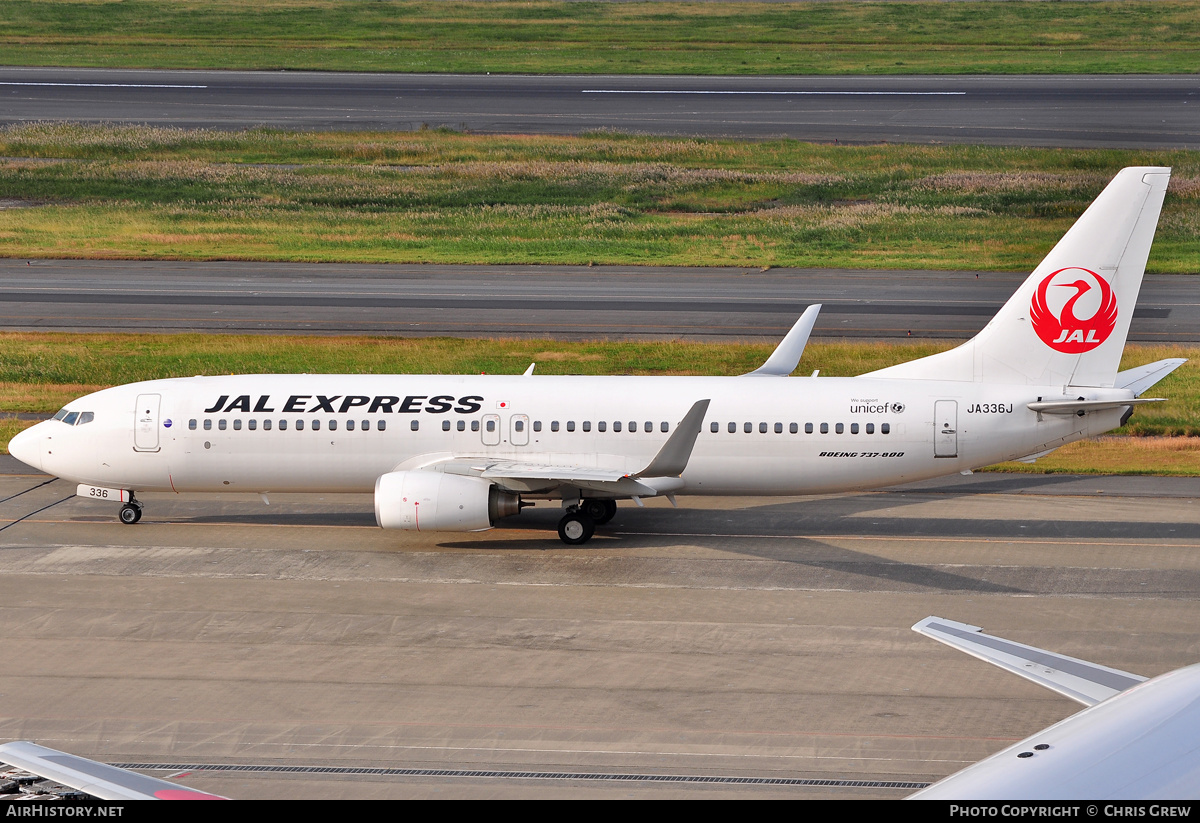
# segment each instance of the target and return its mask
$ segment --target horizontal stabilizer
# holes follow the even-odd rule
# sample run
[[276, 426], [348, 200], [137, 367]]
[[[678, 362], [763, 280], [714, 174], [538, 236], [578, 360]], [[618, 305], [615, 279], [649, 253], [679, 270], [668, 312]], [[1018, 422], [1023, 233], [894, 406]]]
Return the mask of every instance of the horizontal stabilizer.
[[748, 373], [744, 376], [760, 375], [771, 376], [789, 376], [797, 367], [814, 326], [822, 304], [815, 304], [808, 307], [764, 364], [760, 368]]
[[931, 616], [913, 625], [913, 630], [1020, 676], [1087, 706], [1094, 705], [1142, 682], [1148, 678], [985, 634], [979, 627]]
[[1026, 405], [1030, 410], [1043, 414], [1070, 415], [1091, 412], [1109, 410], [1144, 404], [1165, 402], [1166, 398], [1142, 398], [1140, 399], [1110, 400], [1070, 400], [1035, 402]]
[[1119, 372], [1116, 377], [1114, 388], [1131, 390], [1136, 398], [1187, 361], [1187, 358], [1171, 358], [1158, 361], [1139, 367]]

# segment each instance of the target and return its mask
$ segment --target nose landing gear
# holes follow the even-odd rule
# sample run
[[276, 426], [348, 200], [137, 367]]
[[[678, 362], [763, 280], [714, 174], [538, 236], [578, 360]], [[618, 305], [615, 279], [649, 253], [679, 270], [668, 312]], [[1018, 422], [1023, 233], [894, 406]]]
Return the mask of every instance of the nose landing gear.
[[142, 507], [140, 503], [132, 498], [119, 510], [119, 518], [122, 523], [128, 525], [136, 524], [142, 518]]

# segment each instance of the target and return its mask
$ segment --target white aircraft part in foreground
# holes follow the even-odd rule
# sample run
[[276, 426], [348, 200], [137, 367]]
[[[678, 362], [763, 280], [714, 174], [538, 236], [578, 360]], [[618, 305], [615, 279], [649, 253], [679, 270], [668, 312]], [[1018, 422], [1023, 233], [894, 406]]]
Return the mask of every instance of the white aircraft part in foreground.
[[374, 492], [377, 523], [384, 528], [457, 531], [485, 530], [534, 499], [562, 500], [559, 536], [569, 544], [583, 543], [616, 512], [616, 500], [678, 495], [797, 495], [863, 489], [947, 475], [1006, 460], [1034, 458], [1072, 441], [1111, 430], [1128, 418], [1143, 392], [1183, 362], [1177, 358], [1117, 372], [1171, 170], [1144, 166], [1121, 171], [977, 337], [950, 351], [852, 378], [792, 377], [820, 307], [811, 306], [762, 367], [739, 377], [627, 377], [533, 376], [533, 366], [522, 376], [246, 375], [157, 380], [106, 389], [71, 402], [54, 417], [13, 437], [8, 449], [21, 461], [78, 484], [80, 496], [121, 503], [120, 520], [134, 524], [142, 515], [136, 492], [310, 492]]
[[223, 800], [228, 798], [199, 791], [185, 786], [42, 746], [28, 741], [15, 741], [0, 746], [0, 762], [104, 800], [120, 801], [139, 800]]
[[1200, 800], [1200, 665], [1194, 665], [1150, 679], [981, 633], [978, 627], [930, 616], [913, 626], [913, 630], [1065, 695], [1088, 708], [911, 796], [910, 799], [970, 800]]

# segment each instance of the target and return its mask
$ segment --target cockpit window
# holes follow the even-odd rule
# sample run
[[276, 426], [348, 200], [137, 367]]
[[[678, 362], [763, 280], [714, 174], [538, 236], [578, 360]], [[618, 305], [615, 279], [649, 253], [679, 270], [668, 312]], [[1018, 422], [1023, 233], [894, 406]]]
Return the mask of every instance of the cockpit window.
[[54, 415], [53, 420], [61, 421], [67, 416], [68, 412], [67, 408], [63, 408]]
[[65, 424], [69, 426], [73, 426], [76, 424], [79, 414], [78, 412], [69, 412], [62, 420]]
[[77, 425], [83, 425], [92, 422], [94, 419], [94, 413], [90, 412], [82, 412], [79, 418]]

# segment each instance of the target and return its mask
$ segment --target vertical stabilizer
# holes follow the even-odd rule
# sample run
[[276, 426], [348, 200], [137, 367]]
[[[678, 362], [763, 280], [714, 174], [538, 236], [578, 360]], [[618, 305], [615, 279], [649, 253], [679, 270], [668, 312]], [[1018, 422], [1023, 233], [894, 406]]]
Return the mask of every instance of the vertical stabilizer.
[[956, 349], [871, 373], [876, 377], [951, 380], [1031, 385], [1113, 386], [1170, 175], [1169, 167], [1131, 167], [1121, 170], [998, 313], [976, 337]]

